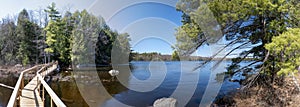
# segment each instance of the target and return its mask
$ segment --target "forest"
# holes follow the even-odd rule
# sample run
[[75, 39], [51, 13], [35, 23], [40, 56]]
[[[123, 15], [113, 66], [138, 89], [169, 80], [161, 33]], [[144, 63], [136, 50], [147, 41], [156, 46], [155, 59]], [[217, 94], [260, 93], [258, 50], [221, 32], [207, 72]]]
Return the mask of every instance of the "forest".
[[85, 48], [88, 46], [81, 44], [77, 43], [80, 41], [84, 41], [83, 39], [89, 38], [89, 40], [94, 41], [95, 53], [90, 53], [97, 58], [94, 58], [96, 64], [109, 65], [110, 63], [111, 52], [113, 44], [117, 47], [120, 47], [121, 51], [130, 48], [129, 41], [129, 35], [125, 33], [120, 35], [117, 31], [114, 31], [107, 26], [103, 18], [95, 16], [91, 14], [86, 10], [80, 11], [76, 11], [73, 13], [66, 11], [64, 13], [60, 13], [56, 7], [55, 3], [53, 3], [45, 9], [40, 9], [35, 11], [23, 9], [17, 16], [9, 16], [9, 15], [0, 22], [0, 65], [12, 65], [21, 64], [25, 66], [30, 65], [44, 63], [58, 60], [62, 67], [67, 67], [71, 65], [71, 56], [75, 57], [77, 52], [81, 48]]

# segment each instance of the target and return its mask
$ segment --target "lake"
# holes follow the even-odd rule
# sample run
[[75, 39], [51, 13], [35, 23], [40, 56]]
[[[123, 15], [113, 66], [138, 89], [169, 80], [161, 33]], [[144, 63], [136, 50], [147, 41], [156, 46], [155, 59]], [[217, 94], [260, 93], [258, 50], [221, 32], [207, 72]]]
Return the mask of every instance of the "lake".
[[[96, 106], [106, 107], [129, 106], [137, 106], [141, 107], [152, 106], [155, 100], [164, 97], [172, 97], [177, 99], [180, 106], [198, 107], [200, 103], [205, 104], [209, 104], [215, 94], [218, 97], [225, 95], [235, 90], [241, 86], [238, 82], [230, 82], [229, 79], [216, 74], [227, 71], [224, 69], [215, 69], [212, 71], [213, 62], [206, 65], [201, 68], [194, 70], [201, 63], [200, 61], [164, 62], [151, 62], [135, 61], [127, 65], [118, 65], [113, 67], [121, 72], [114, 80], [108, 73], [106, 72], [113, 68], [109, 67], [104, 67], [98, 68], [96, 73], [96, 68], [92, 69], [82, 69], [76, 70], [71, 73], [63, 73], [62, 76], [70, 75], [74, 76], [76, 81], [68, 82], [63, 82], [53, 81], [49, 83], [52, 88], [57, 94], [65, 102], [67, 106], [77, 107]], [[0, 87], [0, 106], [5, 106], [8, 100], [8, 96], [11, 94], [11, 90]], [[230, 64], [226, 60], [225, 65]], [[206, 96], [203, 99], [202, 96]]]
[[[52, 83], [53, 88], [62, 98], [67, 100], [66, 104], [70, 106], [101, 106], [105, 107], [118, 106], [124, 106], [124, 105], [144, 107], [153, 105], [153, 102], [157, 99], [171, 96], [175, 98], [179, 101], [183, 101], [187, 106], [199, 106], [208, 84], [212, 85], [209, 90], [220, 87], [221, 86], [220, 92], [216, 93], [218, 97], [225, 95], [229, 92], [233, 91], [240, 87], [239, 82], [230, 82], [228, 78], [223, 81], [222, 76], [213, 76], [210, 78], [211, 75], [217, 75], [211, 71], [211, 69], [213, 64], [209, 64], [197, 70], [193, 71], [201, 62], [197, 61], [185, 62], [145, 62], [139, 61], [135, 62], [131, 62], [130, 66], [128, 65], [120, 65], [113, 68], [118, 69], [121, 73], [117, 76], [120, 81], [111, 81], [111, 78], [107, 72], [112, 68], [99, 68], [97, 73], [89, 70], [80, 70], [74, 71], [74, 76], [77, 77], [76, 82], [71, 83], [67, 82]], [[221, 72], [227, 71], [224, 68]], [[79, 86], [79, 89], [75, 88]], [[181, 90], [177, 89], [181, 87]], [[184, 101], [184, 100], [188, 99], [188, 101]]]

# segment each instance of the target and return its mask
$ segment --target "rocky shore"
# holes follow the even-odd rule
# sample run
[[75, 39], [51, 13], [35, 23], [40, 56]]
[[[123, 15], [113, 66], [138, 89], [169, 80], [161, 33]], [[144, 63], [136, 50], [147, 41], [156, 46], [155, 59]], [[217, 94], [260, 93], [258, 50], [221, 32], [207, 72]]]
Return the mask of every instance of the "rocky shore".
[[295, 107], [299, 107], [300, 103], [300, 91], [298, 85], [297, 87], [297, 83], [299, 84], [300, 80], [300, 76], [299, 74], [294, 77], [290, 76], [284, 79], [284, 83], [279, 85], [280, 84], [275, 84], [270, 88], [271, 87], [261, 86], [254, 86], [250, 88], [243, 90], [239, 90], [235, 93], [228, 95], [216, 100], [212, 106], [216, 107], [221, 106], [226, 106], [247, 107], [263, 107], [276, 106]]
[[20, 73], [27, 68], [30, 68], [28, 67], [22, 67], [22, 66], [18, 64], [14, 66], [0, 66], [0, 78], [7, 78], [12, 76], [15, 77], [19, 77]]

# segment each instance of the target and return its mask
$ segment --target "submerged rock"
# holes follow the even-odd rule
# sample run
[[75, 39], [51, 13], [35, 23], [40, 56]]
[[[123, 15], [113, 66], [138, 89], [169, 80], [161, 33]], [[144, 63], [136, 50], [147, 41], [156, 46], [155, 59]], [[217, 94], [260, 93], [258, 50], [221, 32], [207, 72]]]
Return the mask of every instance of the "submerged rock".
[[163, 98], [156, 100], [153, 105], [155, 107], [176, 107], [177, 101], [176, 99], [172, 98]]
[[73, 81], [72, 80], [72, 76], [66, 76], [62, 78], [61, 77], [60, 81], [67, 82]]

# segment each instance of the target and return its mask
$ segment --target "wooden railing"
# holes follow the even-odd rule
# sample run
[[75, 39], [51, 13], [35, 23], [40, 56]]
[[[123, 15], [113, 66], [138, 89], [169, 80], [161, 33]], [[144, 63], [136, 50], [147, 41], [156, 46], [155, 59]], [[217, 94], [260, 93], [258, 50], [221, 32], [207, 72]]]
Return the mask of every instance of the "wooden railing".
[[[55, 93], [50, 87], [44, 80], [44, 77], [48, 75], [52, 72], [57, 68], [57, 62], [54, 63], [53, 63], [42, 65], [38, 65], [31, 68], [27, 69], [23, 71], [22, 71], [16, 84], [13, 92], [10, 98], [9, 102], [7, 106], [10, 107], [15, 107], [20, 104], [20, 100], [19, 100], [22, 93], [23, 92], [21, 92], [24, 87], [24, 74], [30, 72], [28, 71], [37, 71], [36, 73], [37, 79], [37, 88], [38, 92], [42, 92], [42, 95], [41, 97], [43, 101], [44, 104], [42, 105], [45, 105], [45, 89], [47, 93], [48, 92], [49, 95], [51, 100], [50, 101], [50, 105], [51, 107], [53, 106], [53, 102], [59, 107], [66, 107], [66, 106]], [[37, 69], [39, 68], [42, 67], [38, 72]], [[42, 87], [42, 91], [41, 90], [41, 85]]]
[[[41, 87], [42, 89], [42, 99], [44, 103], [45, 101], [45, 93], [46, 95], [45, 91], [45, 89], [48, 94], [49, 94], [50, 98], [50, 107], [53, 107], [53, 101], [55, 105], [59, 107], [66, 107], [66, 106], [61, 100], [50, 87], [44, 80], [44, 77], [50, 74], [51, 73], [53, 72], [48, 70], [50, 69], [50, 70], [54, 68], [55, 69], [57, 68], [57, 64], [54, 64], [49, 66], [44, 67], [37, 72], [38, 84], [38, 89], [40, 93], [41, 91]], [[39, 86], [41, 85], [42, 87]]]
[[14, 107], [19, 104], [20, 104], [19, 99], [17, 102], [17, 97], [18, 99], [21, 95], [21, 91], [24, 87], [24, 74], [29, 72], [30, 71], [35, 70], [44, 65], [38, 65], [36, 66], [35, 66], [31, 68], [25, 70], [21, 72], [21, 73], [15, 86], [9, 101], [7, 106], [10, 107]]

